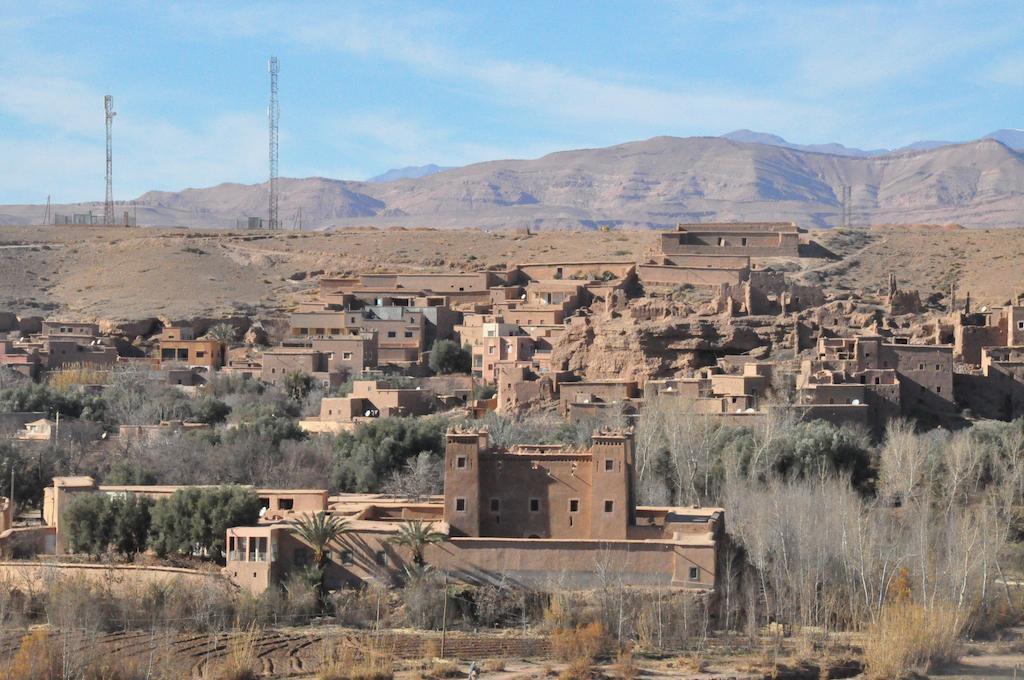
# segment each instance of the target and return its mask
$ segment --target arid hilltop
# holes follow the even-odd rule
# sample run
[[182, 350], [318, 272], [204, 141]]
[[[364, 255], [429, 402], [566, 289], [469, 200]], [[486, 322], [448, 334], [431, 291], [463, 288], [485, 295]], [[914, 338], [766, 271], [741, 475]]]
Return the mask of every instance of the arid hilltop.
[[[530, 160], [502, 160], [480, 163], [416, 178], [379, 182], [354, 182], [319, 177], [279, 180], [280, 215], [287, 226], [297, 225], [300, 208], [304, 230], [365, 225], [450, 228], [594, 228], [598, 226], [653, 228], [671, 228], [676, 222], [781, 219], [794, 221], [808, 228], [840, 225], [842, 187], [850, 186], [851, 224], [906, 223], [957, 223], [974, 228], [1024, 227], [1024, 156], [996, 140], [983, 140], [921, 151], [904, 151], [880, 156], [855, 157], [708, 137], [658, 137], [604, 148], [565, 151]], [[225, 183], [214, 187], [148, 192], [133, 201], [140, 225], [234, 228], [240, 218], [267, 215], [267, 186]], [[44, 213], [42, 206], [0, 206], [0, 224], [39, 223]], [[102, 213], [102, 204], [56, 205], [56, 213]]]
[[[128, 320], [158, 315], [173, 317], [273, 312], [288, 308], [299, 294], [311, 288], [318, 273], [345, 274], [378, 271], [460, 271], [553, 260], [641, 259], [654, 247], [656, 234], [645, 230], [581, 232], [548, 231], [532, 235], [508, 231], [404, 229], [347, 229], [325, 233], [217, 232], [159, 229], [108, 229], [81, 227], [1, 227], [0, 232], [0, 309], [25, 314], [53, 315], [60, 312], [86, 318]], [[836, 290], [882, 287], [891, 271], [896, 273], [902, 285], [928, 294], [946, 291], [954, 280], [980, 304], [1000, 304], [1024, 288], [1024, 230], [958, 230], [904, 227], [811, 231], [811, 237], [835, 257], [801, 259], [802, 279]]]

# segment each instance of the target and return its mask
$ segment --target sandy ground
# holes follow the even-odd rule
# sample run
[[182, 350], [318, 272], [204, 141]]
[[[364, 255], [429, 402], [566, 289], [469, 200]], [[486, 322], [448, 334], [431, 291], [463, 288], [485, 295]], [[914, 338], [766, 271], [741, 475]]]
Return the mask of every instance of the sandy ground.
[[[78, 318], [129, 320], [161, 315], [173, 318], [284, 311], [312, 287], [319, 272], [340, 275], [378, 271], [462, 271], [520, 263], [560, 260], [641, 260], [656, 246], [656, 231], [546, 231], [530, 236], [520, 232], [487, 232], [479, 230], [349, 229], [336, 232], [217, 232], [146, 228], [130, 229], [61, 226], [57, 227], [0, 227], [0, 311], [47, 315], [64, 314]], [[919, 288], [923, 294], [947, 293], [951, 282], [957, 282], [960, 297], [969, 292], [976, 306], [1001, 304], [1024, 289], [1024, 230], [954, 230], [911, 228], [814, 231], [808, 235], [840, 259], [806, 259], [775, 263], [803, 273], [804, 280], [838, 291], [883, 288], [890, 272], [895, 272], [902, 288]]]

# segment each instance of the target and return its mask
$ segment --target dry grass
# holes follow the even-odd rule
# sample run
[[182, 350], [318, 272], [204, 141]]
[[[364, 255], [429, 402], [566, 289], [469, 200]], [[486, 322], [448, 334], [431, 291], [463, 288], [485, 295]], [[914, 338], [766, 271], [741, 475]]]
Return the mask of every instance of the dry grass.
[[638, 676], [639, 670], [636, 666], [631, 649], [622, 649], [617, 656], [612, 669], [616, 678], [623, 680], [635, 680]]
[[256, 647], [256, 642], [258, 638], [258, 630], [254, 627], [250, 627], [247, 631], [233, 641], [229, 648], [227, 656], [217, 664], [207, 667], [204, 673], [204, 680], [256, 680], [258, 676], [258, 659]]
[[430, 664], [430, 668], [423, 673], [423, 677], [433, 680], [438, 680], [448, 678], [461, 677], [462, 673], [456, 663], [452, 660], [438, 659], [434, 659]]
[[559, 680], [590, 680], [595, 677], [595, 671], [592, 661], [584, 657], [579, 657], [570, 662], [568, 666], [557, 676]]
[[48, 372], [46, 380], [48, 385], [53, 389], [62, 390], [84, 385], [104, 385], [110, 383], [110, 371], [90, 365], [75, 363], [66, 366], [56, 371]]
[[372, 637], [359, 646], [348, 640], [344, 640], [338, 645], [327, 650], [322, 661], [317, 680], [391, 680], [394, 676], [395, 663], [393, 645], [382, 638]]
[[962, 622], [958, 622], [956, 613], [950, 606], [936, 606], [928, 609], [921, 605], [907, 602], [887, 604], [877, 622], [869, 629], [864, 649], [864, 656], [868, 678], [879, 679], [905, 678], [916, 670], [926, 671], [933, 665], [953, 662], [959, 657]]
[[481, 666], [483, 672], [503, 672], [506, 667], [505, 661], [501, 659], [486, 659]]
[[62, 665], [58, 648], [47, 630], [40, 628], [26, 634], [22, 639], [9, 668], [9, 677], [24, 680], [60, 680], [62, 676]]

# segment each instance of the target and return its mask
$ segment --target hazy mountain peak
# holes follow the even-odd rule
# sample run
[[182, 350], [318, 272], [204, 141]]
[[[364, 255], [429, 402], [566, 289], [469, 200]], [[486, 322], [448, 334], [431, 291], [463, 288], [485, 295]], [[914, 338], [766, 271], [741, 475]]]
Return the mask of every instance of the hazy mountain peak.
[[366, 180], [369, 183], [378, 183], [394, 181], [405, 179], [417, 179], [448, 170], [453, 169], [452, 167], [445, 167], [434, 164], [428, 164], [420, 166], [408, 166], [389, 170], [381, 174]]

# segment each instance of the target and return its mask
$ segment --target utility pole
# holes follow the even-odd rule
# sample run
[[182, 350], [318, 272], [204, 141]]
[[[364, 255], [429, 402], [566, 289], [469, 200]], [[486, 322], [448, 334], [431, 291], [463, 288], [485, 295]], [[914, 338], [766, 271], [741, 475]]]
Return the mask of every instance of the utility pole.
[[43, 220], [43, 225], [47, 225], [50, 224], [52, 218], [51, 211], [51, 195], [48, 195]]
[[278, 78], [279, 66], [277, 57], [271, 57], [269, 63], [270, 85], [270, 98], [268, 110], [269, 138], [269, 196], [268, 229], [277, 229], [279, 225], [278, 218], [278, 197], [277, 190], [278, 168], [278, 130], [279, 116], [278, 93]]
[[111, 225], [114, 221], [113, 197], [112, 188], [112, 123], [113, 119], [116, 114], [113, 109], [113, 101], [111, 95], [105, 95], [104, 100], [106, 135], [106, 191], [104, 207], [104, 224]]

